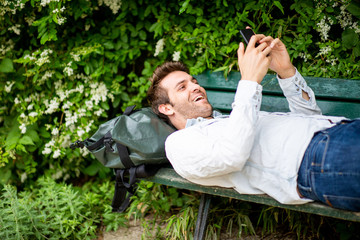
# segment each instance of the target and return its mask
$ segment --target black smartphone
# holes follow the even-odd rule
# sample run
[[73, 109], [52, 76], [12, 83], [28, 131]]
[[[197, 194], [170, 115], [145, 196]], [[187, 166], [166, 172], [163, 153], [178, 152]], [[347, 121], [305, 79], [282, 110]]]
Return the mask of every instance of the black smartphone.
[[[242, 29], [241, 31], [240, 29], [240, 34], [241, 34], [246, 44], [248, 45], [249, 42], [252, 35], [256, 35], [255, 34], [252, 29]], [[255, 46], [256, 47], [260, 44], [256, 43]]]

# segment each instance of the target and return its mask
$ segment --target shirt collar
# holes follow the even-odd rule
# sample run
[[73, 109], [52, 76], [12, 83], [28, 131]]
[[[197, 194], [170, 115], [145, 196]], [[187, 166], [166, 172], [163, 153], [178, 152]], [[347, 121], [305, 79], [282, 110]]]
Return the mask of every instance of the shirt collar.
[[[185, 128], [196, 125], [197, 124], [208, 120], [210, 120], [202, 117], [198, 117], [198, 118], [189, 119], [187, 120]], [[214, 110], [212, 116], [213, 119], [224, 118], [228, 117], [228, 115], [224, 115], [218, 111]]]

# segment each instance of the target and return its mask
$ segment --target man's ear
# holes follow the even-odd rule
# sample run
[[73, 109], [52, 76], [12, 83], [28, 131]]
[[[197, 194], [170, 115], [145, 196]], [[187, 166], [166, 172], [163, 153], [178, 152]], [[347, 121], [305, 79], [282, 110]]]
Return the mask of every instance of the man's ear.
[[158, 108], [159, 112], [167, 116], [173, 115], [174, 113], [174, 111], [171, 105], [169, 104], [160, 104]]

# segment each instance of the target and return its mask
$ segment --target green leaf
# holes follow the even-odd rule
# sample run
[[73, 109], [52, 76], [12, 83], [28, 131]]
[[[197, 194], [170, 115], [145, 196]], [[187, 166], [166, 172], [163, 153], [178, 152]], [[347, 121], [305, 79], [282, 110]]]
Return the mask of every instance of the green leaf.
[[360, 3], [357, 1], [352, 1], [348, 6], [346, 9], [352, 14], [358, 18], [360, 18]]
[[112, 42], [108, 41], [109, 42], [106, 42], [103, 44], [106, 49], [114, 49], [114, 44]]
[[84, 68], [84, 73], [85, 71], [86, 75], [89, 75], [90, 73], [90, 68], [88, 64], [86, 64]]
[[32, 139], [28, 136], [24, 136], [19, 140], [19, 144], [26, 145], [35, 145]]
[[99, 171], [100, 167], [99, 165], [100, 163], [96, 160], [94, 160], [94, 161], [91, 165], [86, 168], [82, 170], [82, 172], [90, 176], [92, 176], [97, 175], [95, 174]]
[[106, 102], [101, 102], [100, 104], [101, 108], [102, 108], [108, 111], [110, 109], [108, 103]]
[[279, 1], [274, 1], [274, 5], [284, 14], [284, 10], [283, 7]]
[[342, 34], [342, 44], [345, 48], [350, 49], [354, 47], [359, 41], [359, 35], [355, 33], [355, 31], [351, 29], [346, 29]]
[[44, 138], [50, 138], [51, 136], [50, 132], [46, 130], [46, 128], [45, 127], [41, 127], [40, 130], [40, 136], [42, 136]]
[[28, 129], [25, 135], [25, 136], [29, 136], [34, 142], [36, 142], [40, 141], [39, 135], [38, 135], [37, 131], [30, 129]]
[[360, 45], [359, 42], [353, 50], [354, 55], [355, 57], [359, 57], [360, 55]]
[[0, 66], [0, 72], [6, 73], [13, 72], [14, 69], [12, 60], [8, 58], [5, 58], [1, 61]]
[[140, 39], [145, 41], [147, 36], [145, 31], [141, 30], [139, 33], [139, 35]]
[[189, 4], [190, 0], [185, 0], [187, 1], [184, 1], [179, 11], [179, 14], [184, 13], [182, 12], [186, 11], [187, 8]]

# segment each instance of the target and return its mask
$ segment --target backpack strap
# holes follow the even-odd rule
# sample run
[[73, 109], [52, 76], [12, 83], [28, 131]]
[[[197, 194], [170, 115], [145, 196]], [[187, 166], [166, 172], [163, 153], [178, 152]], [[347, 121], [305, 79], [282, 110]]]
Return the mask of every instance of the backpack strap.
[[115, 171], [116, 177], [115, 190], [113, 199], [112, 204], [112, 212], [116, 212], [121, 213], [125, 211], [128, 207], [131, 201], [131, 197], [134, 195], [136, 188], [136, 184], [139, 178], [144, 178], [149, 177], [155, 175], [158, 170], [163, 167], [161, 164], [157, 165], [146, 165], [142, 164], [144, 165], [135, 166], [128, 169], [116, 169]]
[[[116, 178], [114, 195], [112, 203], [112, 212], [116, 212], [121, 213], [125, 211], [128, 207], [130, 203], [131, 198], [134, 194], [135, 190], [134, 190], [136, 179], [135, 172], [136, 174], [136, 167], [133, 167], [129, 169], [117, 169], [115, 170]], [[127, 183], [125, 178], [127, 172], [129, 175], [129, 180]]]

